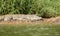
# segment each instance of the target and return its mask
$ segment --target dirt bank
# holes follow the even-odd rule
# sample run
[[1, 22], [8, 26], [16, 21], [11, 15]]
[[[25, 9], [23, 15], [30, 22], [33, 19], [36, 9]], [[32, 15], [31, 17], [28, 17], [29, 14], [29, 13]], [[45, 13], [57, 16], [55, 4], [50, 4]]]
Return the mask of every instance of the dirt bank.
[[[35, 24], [48, 23], [53, 23], [60, 24], [60, 16], [56, 17], [48, 18], [42, 18], [35, 15], [6, 15], [2, 15], [4, 16], [0, 16], [0, 24]], [[23, 16], [23, 17], [24, 18], [21, 20], [18, 19], [17, 21], [16, 19], [14, 20], [8, 19], [8, 17], [12, 16], [11, 17], [14, 16], [12, 17], [18, 18], [16, 17], [21, 18], [22, 18], [22, 17]], [[6, 16], [8, 20], [6, 21], [1, 21], [1, 17], [2, 19], [5, 18], [6, 18]], [[23, 19], [27, 19], [26, 18], [26, 16], [27, 16], [29, 20], [24, 20]], [[33, 20], [31, 20], [32, 18]], [[35, 19], [33, 19], [33, 18], [34, 18]], [[11, 21], [10, 22], [10, 20], [11, 20]]]

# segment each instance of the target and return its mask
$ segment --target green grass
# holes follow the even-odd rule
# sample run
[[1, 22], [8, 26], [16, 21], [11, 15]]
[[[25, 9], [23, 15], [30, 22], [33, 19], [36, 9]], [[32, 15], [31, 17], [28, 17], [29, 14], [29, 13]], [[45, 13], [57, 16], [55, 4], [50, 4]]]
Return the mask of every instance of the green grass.
[[60, 36], [60, 25], [33, 25], [35, 26], [29, 25], [0, 25], [0, 36]]
[[0, 15], [13, 14], [35, 14], [42, 17], [52, 17], [59, 16], [60, 14], [60, 0], [0, 0]]

